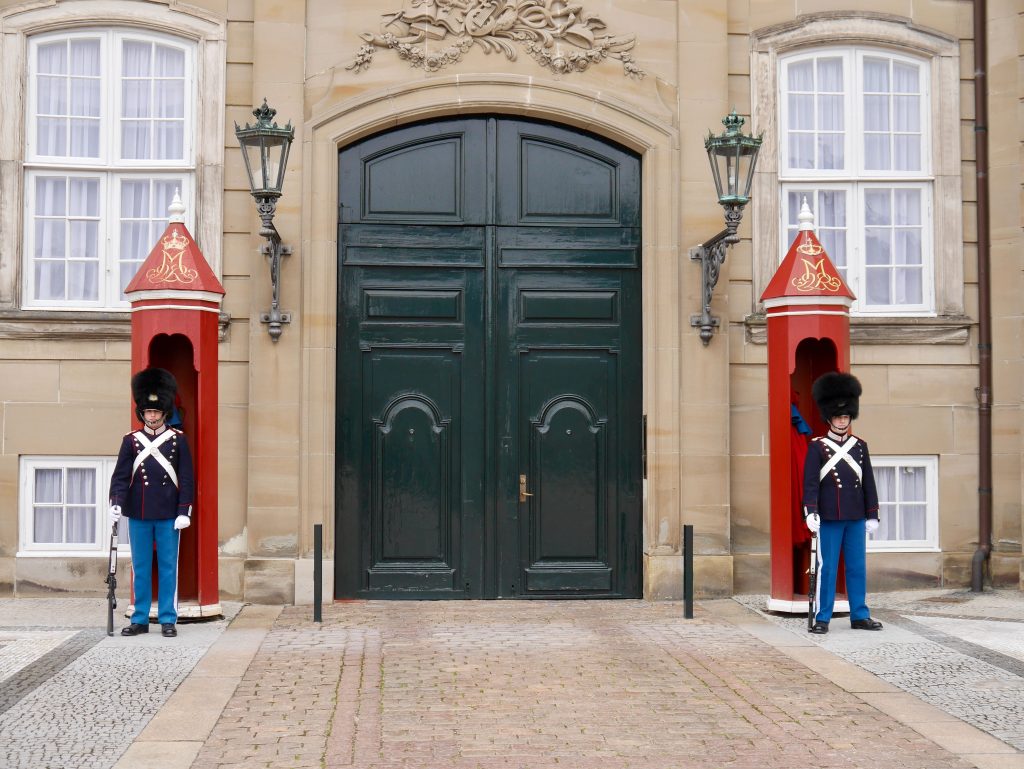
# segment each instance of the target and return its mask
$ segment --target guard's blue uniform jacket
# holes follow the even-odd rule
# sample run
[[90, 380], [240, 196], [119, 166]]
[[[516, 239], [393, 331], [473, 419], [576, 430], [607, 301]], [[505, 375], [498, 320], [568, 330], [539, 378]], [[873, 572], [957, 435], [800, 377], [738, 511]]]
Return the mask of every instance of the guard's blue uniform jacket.
[[[856, 436], [850, 435], [841, 444], [828, 436], [815, 437], [809, 444], [804, 470], [803, 504], [805, 516], [818, 513], [822, 521], [843, 521], [877, 518], [879, 506], [876, 487], [867, 444]], [[860, 477], [845, 457], [841, 459], [821, 478], [821, 471], [837, 453], [830, 443], [839, 445], [842, 450], [852, 440], [857, 442], [848, 451], [847, 456], [860, 466]]]
[[172, 519], [180, 515], [191, 516], [194, 494], [193, 464], [186, 437], [180, 430], [169, 427], [155, 435], [145, 429], [126, 434], [123, 438], [110, 486], [110, 505], [120, 505], [124, 516], [140, 520]]

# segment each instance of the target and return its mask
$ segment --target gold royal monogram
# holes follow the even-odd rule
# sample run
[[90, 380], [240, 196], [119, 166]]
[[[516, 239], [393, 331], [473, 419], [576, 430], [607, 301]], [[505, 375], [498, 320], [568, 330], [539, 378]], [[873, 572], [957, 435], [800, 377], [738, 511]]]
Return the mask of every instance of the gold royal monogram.
[[821, 290], [833, 292], [838, 292], [842, 282], [835, 276], [829, 274], [825, 269], [825, 259], [823, 258], [816, 262], [805, 259], [801, 259], [805, 268], [804, 274], [792, 280], [792, 284], [798, 291], [808, 291]]
[[198, 275], [197, 270], [186, 268], [183, 263], [183, 253], [188, 244], [188, 240], [175, 229], [166, 237], [162, 239], [162, 262], [159, 268], [150, 269], [146, 274], [149, 281], [156, 283], [180, 283], [185, 284], [192, 283]]

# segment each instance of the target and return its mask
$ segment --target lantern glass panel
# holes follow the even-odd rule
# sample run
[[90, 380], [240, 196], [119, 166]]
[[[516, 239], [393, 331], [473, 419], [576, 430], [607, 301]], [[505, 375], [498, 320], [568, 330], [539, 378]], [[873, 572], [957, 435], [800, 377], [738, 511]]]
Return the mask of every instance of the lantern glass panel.
[[260, 137], [252, 136], [240, 140], [240, 141], [249, 181], [250, 190], [254, 193], [261, 189], [263, 176], [259, 138]]
[[280, 195], [282, 188], [290, 142], [289, 137], [258, 134], [240, 139], [251, 189], [252, 195]]

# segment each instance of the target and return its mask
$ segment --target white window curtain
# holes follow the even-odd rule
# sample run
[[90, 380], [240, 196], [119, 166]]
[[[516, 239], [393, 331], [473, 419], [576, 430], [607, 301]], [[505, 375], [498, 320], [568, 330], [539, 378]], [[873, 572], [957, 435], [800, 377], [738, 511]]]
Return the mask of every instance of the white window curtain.
[[920, 69], [918, 65], [881, 57], [865, 56], [863, 62], [864, 168], [873, 171], [920, 171], [922, 166]]
[[184, 151], [185, 77], [185, 59], [183, 51], [143, 41], [127, 40], [123, 42], [122, 73], [121, 157], [126, 160], [182, 160]]
[[70, 39], [39, 46], [37, 50], [36, 73], [36, 100], [38, 153], [47, 156], [77, 158], [100, 158], [101, 79], [100, 58], [101, 43], [99, 39]]
[[96, 539], [97, 500], [96, 487], [97, 481], [95, 468], [35, 468], [33, 510], [34, 515], [33, 542], [37, 544], [93, 544]]
[[23, 302], [28, 306], [63, 308], [124, 308], [124, 290], [166, 226], [170, 201], [178, 189], [188, 212], [195, 172], [188, 126], [195, 98], [192, 44], [130, 30], [89, 30], [41, 36], [30, 41], [30, 62], [30, 144], [26, 157], [26, 234]]
[[844, 80], [842, 59], [835, 57], [819, 57], [791, 64], [788, 73], [789, 134], [788, 139], [790, 169], [842, 169], [845, 164]]
[[34, 518], [33, 541], [37, 543], [59, 544], [63, 542], [63, 472], [59, 469], [37, 469], [35, 473], [33, 506]]
[[36, 295], [47, 300], [72, 300], [95, 301], [99, 290], [99, 245], [100, 183], [97, 177], [53, 176], [36, 176], [35, 181], [34, 232], [33, 260]]
[[869, 304], [886, 305], [920, 304], [923, 300], [922, 207], [921, 190], [912, 188], [869, 188], [864, 191], [866, 283], [866, 300]]

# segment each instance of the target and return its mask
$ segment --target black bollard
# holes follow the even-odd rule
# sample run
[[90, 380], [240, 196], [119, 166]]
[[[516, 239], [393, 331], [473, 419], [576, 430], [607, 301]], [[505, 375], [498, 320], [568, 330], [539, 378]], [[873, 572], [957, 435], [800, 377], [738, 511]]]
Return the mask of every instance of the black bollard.
[[693, 618], [693, 525], [684, 525], [683, 532], [684, 565], [683, 570], [684, 612], [684, 618], [689, 619]]
[[313, 574], [314, 584], [313, 588], [314, 600], [313, 618], [314, 622], [322, 622], [322, 561], [323, 539], [322, 532], [323, 528], [322, 524], [314, 524], [314, 563]]

